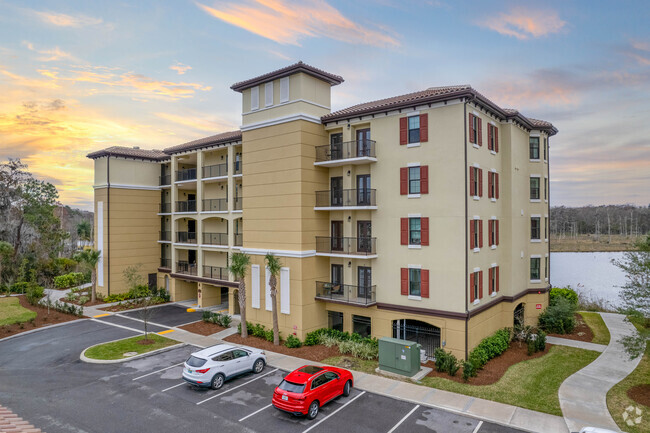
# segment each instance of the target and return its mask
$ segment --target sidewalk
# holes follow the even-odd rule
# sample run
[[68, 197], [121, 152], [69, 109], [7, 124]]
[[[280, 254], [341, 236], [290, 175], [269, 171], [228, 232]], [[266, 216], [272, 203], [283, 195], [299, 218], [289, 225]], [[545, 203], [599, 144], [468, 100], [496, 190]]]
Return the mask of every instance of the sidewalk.
[[600, 313], [611, 334], [610, 343], [596, 360], [571, 376], [564, 381], [559, 390], [560, 404], [568, 427], [571, 432], [576, 432], [587, 425], [620, 431], [610, 414], [606, 402], [606, 395], [610, 388], [622, 380], [634, 370], [642, 358], [630, 361], [622, 345], [618, 341], [622, 336], [634, 334], [635, 330], [633, 325], [624, 321], [625, 315], [609, 313]]
[[606, 345], [598, 344], [576, 340], [572, 340], [570, 339], [557, 337], [547, 336], [545, 341], [550, 344], [567, 346], [582, 349], [600, 352], [604, 352], [607, 347]]

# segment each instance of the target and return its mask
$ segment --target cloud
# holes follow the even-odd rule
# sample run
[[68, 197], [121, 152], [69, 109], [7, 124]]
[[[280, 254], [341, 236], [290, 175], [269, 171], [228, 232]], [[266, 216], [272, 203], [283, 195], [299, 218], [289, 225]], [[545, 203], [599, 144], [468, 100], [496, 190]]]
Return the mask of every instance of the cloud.
[[228, 121], [217, 119], [209, 119], [204, 116], [199, 114], [191, 116], [184, 116], [167, 113], [159, 112], [154, 114], [158, 117], [174, 123], [192, 128], [197, 130], [209, 132], [215, 134], [222, 131], [229, 131], [237, 128], [237, 125]]
[[502, 12], [495, 16], [485, 17], [478, 21], [477, 25], [484, 27], [497, 32], [503, 35], [516, 37], [517, 39], [524, 40], [531, 37], [537, 38], [560, 32], [565, 26], [566, 22], [560, 19], [557, 12], [549, 10], [528, 10], [520, 7], [516, 7], [509, 12]]
[[46, 62], [63, 60], [61, 59], [75, 60], [75, 58], [69, 53], [62, 51], [58, 46], [52, 49], [48, 50], [40, 50], [35, 48], [33, 44], [27, 41], [23, 41], [23, 45], [27, 47], [31, 51], [37, 52], [42, 55], [38, 60]]
[[391, 46], [396, 47], [401, 45], [392, 32], [386, 29], [371, 29], [345, 17], [336, 9], [323, 0], [307, 0], [300, 2], [293, 2], [289, 0], [248, 0], [240, 3], [228, 3], [222, 6], [211, 7], [197, 2], [197, 6], [207, 13], [221, 20], [255, 34], [282, 44], [300, 45], [299, 40], [305, 38], [313, 38], [324, 37], [350, 43], [383, 47]]
[[644, 66], [650, 66], [650, 42], [636, 40], [632, 40], [628, 45], [621, 49], [621, 52], [625, 55], [635, 60], [639, 65]]
[[98, 25], [104, 21], [100, 18], [95, 18], [84, 15], [78, 15], [74, 16], [61, 13], [38, 11], [33, 11], [34, 14], [42, 21], [49, 24], [61, 27], [80, 27]]
[[184, 75], [187, 71], [192, 69], [192, 67], [188, 65], [185, 65], [179, 62], [176, 63], [176, 64], [169, 67], [169, 69], [174, 70], [179, 74], [177, 75]]
[[57, 88], [59, 87], [56, 83], [51, 80], [43, 80], [33, 79], [16, 74], [6, 70], [0, 64], [0, 76], [5, 76], [11, 80], [14, 86], [21, 86], [33, 89], [38, 88]]

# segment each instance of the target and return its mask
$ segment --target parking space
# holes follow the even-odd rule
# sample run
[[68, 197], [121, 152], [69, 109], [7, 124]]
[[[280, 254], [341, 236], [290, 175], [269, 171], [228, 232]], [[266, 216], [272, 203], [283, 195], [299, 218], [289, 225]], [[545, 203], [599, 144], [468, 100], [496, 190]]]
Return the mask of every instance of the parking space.
[[[114, 326], [142, 332], [144, 331], [144, 322], [140, 320], [134, 320], [134, 318], [121, 317], [118, 315], [108, 315], [110, 316], [98, 317], [92, 320], [100, 321]], [[154, 325], [148, 322], [147, 331], [156, 333], [161, 332], [168, 330], [168, 328]]]
[[[202, 319], [202, 312], [187, 312], [186, 308], [182, 306], [174, 304], [167, 304], [162, 306], [149, 309], [150, 318], [149, 319], [150, 322], [170, 327], [176, 327], [197, 321]], [[127, 312], [118, 313], [122, 316], [131, 317], [136, 319], [140, 319], [140, 311], [125, 311]]]

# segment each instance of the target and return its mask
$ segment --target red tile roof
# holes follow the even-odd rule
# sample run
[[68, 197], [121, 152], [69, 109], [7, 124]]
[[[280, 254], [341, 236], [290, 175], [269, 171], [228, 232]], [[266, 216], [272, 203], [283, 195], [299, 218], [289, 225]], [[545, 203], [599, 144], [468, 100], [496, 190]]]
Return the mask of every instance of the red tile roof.
[[95, 159], [106, 156], [112, 156], [137, 159], [155, 161], [162, 161], [171, 158], [167, 154], [159, 150], [147, 150], [136, 147], [130, 147], [115, 146], [93, 152], [87, 155], [88, 158]]
[[301, 72], [327, 82], [331, 85], [341, 84], [345, 80], [340, 76], [332, 74], [299, 61], [298, 63], [261, 75], [257, 77], [236, 83], [231, 86], [231, 89], [239, 92], [262, 83], [285, 77], [296, 73]]
[[192, 141], [164, 149], [164, 152], [169, 155], [197, 149], [228, 143], [241, 140], [242, 134], [240, 130], [234, 131], [226, 132]]

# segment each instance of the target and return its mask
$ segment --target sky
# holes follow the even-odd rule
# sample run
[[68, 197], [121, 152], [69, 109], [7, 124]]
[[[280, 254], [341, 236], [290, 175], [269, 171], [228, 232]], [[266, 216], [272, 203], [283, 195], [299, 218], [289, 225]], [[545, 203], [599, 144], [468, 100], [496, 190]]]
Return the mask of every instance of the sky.
[[37, 177], [57, 186], [62, 204], [92, 210], [93, 162], [85, 157], [89, 152], [115, 145], [160, 149], [240, 127], [242, 98], [229, 85], [301, 61], [343, 77], [346, 82], [332, 89], [332, 111], [356, 104], [444, 85], [469, 84], [502, 107], [516, 108], [527, 116], [552, 122], [560, 132], [550, 140], [551, 205], [573, 206], [629, 203], [646, 207], [650, 204], [650, 11], [646, 1], [520, 1], [366, 0], [346, 1], [320, 0], [74, 1], [0, 1], [0, 161], [19, 157]]

